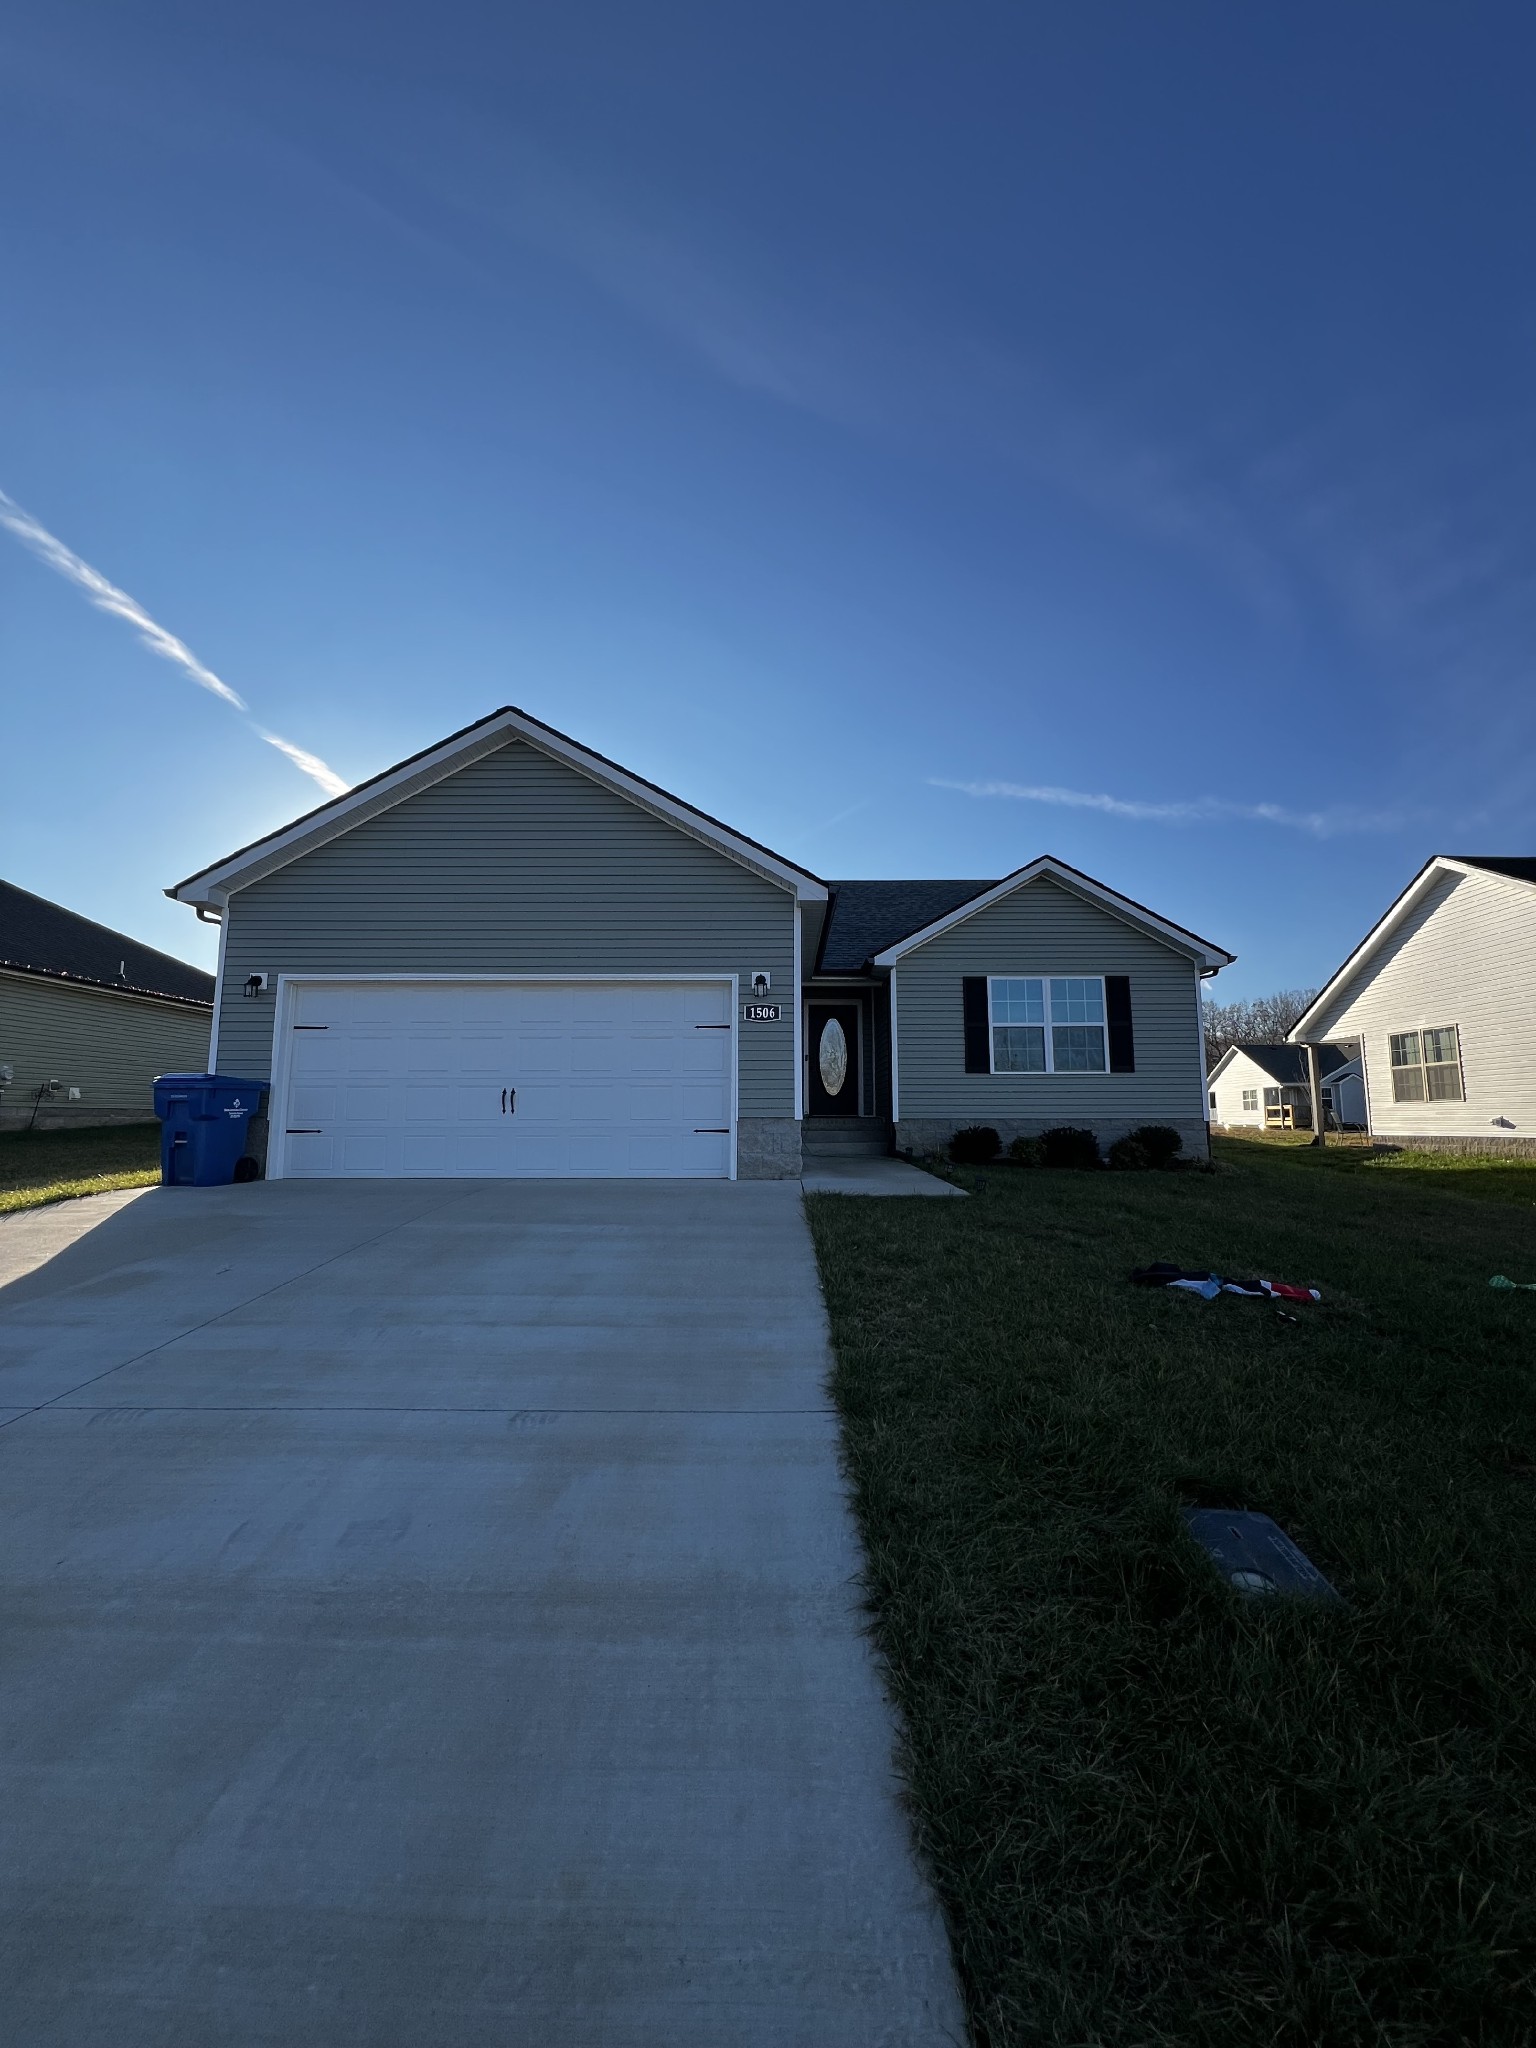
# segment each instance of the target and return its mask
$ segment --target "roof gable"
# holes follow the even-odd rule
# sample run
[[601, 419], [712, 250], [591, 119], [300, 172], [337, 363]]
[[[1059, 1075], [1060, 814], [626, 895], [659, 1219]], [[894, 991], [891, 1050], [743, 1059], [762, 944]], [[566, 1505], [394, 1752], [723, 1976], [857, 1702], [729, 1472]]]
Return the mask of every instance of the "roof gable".
[[1375, 956], [1436, 885], [1447, 876], [1489, 875], [1519, 886], [1536, 889], [1536, 858], [1438, 855], [1429, 858], [1356, 949], [1328, 980], [1288, 1034], [1290, 1042], [1309, 1042], [1312, 1033], [1325, 1023], [1330, 1009], [1349, 982], [1368, 968]]
[[1047, 878], [1148, 935], [1191, 957], [1204, 973], [1216, 973], [1236, 957], [1053, 857], [1043, 855], [872, 956], [875, 967], [894, 967], [906, 955], [1034, 881]]
[[[1232, 1045], [1224, 1052], [1211, 1071], [1208, 1080], [1213, 1083], [1238, 1056], [1244, 1057], [1273, 1082], [1283, 1085], [1306, 1085], [1309, 1079], [1306, 1049], [1298, 1045], [1245, 1042]], [[1320, 1077], [1325, 1079], [1342, 1067], [1351, 1063], [1349, 1055], [1335, 1045], [1324, 1045], [1318, 1048]]]
[[851, 880], [829, 882], [831, 900], [816, 970], [820, 973], [861, 973], [875, 955], [995, 885], [988, 880]]
[[215, 983], [208, 973], [14, 885], [0, 881], [0, 966], [15, 971], [203, 1005], [211, 1004]]
[[221, 909], [230, 894], [340, 836], [513, 741], [524, 742], [790, 892], [801, 902], [825, 902], [827, 886], [816, 876], [513, 706], [504, 708], [402, 762], [173, 886], [164, 893], [185, 902]]

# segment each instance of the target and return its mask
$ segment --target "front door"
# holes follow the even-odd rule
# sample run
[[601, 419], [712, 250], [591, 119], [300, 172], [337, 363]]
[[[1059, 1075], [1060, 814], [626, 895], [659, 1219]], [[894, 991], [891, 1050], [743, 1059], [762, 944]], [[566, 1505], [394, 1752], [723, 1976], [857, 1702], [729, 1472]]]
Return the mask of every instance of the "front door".
[[855, 1003], [809, 1004], [808, 1025], [810, 1081], [808, 1107], [812, 1116], [855, 1116], [861, 1113], [858, 1059], [859, 1033], [859, 1006]]

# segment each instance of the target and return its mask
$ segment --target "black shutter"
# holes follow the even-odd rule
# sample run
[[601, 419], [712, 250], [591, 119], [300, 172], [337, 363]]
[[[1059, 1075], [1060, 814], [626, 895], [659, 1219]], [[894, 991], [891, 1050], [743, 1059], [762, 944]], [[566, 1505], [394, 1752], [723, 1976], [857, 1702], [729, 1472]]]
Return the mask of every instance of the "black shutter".
[[962, 978], [964, 1033], [964, 1065], [966, 1073], [987, 1073], [991, 1071], [988, 1004], [988, 980], [986, 976], [968, 976]]
[[1106, 976], [1105, 980], [1109, 1067], [1111, 1073], [1130, 1073], [1135, 1071], [1134, 1037], [1129, 976]]

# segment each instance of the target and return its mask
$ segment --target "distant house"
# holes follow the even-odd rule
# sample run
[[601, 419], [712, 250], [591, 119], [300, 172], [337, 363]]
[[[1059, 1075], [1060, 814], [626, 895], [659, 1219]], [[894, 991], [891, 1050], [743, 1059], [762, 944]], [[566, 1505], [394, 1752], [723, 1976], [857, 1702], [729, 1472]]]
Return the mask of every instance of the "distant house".
[[82, 1126], [147, 1121], [153, 1117], [151, 1080], [158, 1072], [201, 1071], [208, 1057], [214, 977], [11, 884], [0, 882], [0, 1067], [13, 1070], [0, 1087], [0, 1128]]
[[1437, 856], [1430, 859], [1328, 983], [1288, 1036], [1296, 1046], [1352, 1039], [1360, 1044], [1369, 1128], [1376, 1137], [1458, 1149], [1536, 1149], [1536, 1045], [1531, 1020], [1536, 1011], [1536, 857]]
[[[1249, 1042], [1230, 1046], [1212, 1068], [1208, 1078], [1210, 1122], [1222, 1128], [1311, 1127], [1312, 1116], [1306, 1052], [1301, 1046]], [[1320, 1048], [1319, 1063], [1325, 1117], [1331, 1127], [1364, 1129], [1366, 1121], [1364, 1085], [1358, 1050], [1328, 1044]]]

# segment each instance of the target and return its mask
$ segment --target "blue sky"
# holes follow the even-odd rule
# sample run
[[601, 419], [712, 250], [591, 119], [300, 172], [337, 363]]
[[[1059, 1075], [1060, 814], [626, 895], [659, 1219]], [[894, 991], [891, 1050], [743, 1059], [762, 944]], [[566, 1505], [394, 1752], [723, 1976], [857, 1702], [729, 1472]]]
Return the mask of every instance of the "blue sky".
[[0, 532], [0, 696], [6, 754], [0, 873], [182, 956], [211, 961], [212, 937], [162, 887], [318, 801], [321, 789], [257, 727], [357, 781], [506, 701], [519, 704], [826, 875], [996, 875], [1050, 850], [1240, 954], [1221, 995], [1322, 980], [1430, 851], [1533, 852], [1536, 443], [1531, 11], [1499, 6], [963, 5], [327, 5], [56, 5], [0, 25], [0, 490], [247, 703], [249, 720], [28, 546], [19, 513]]

